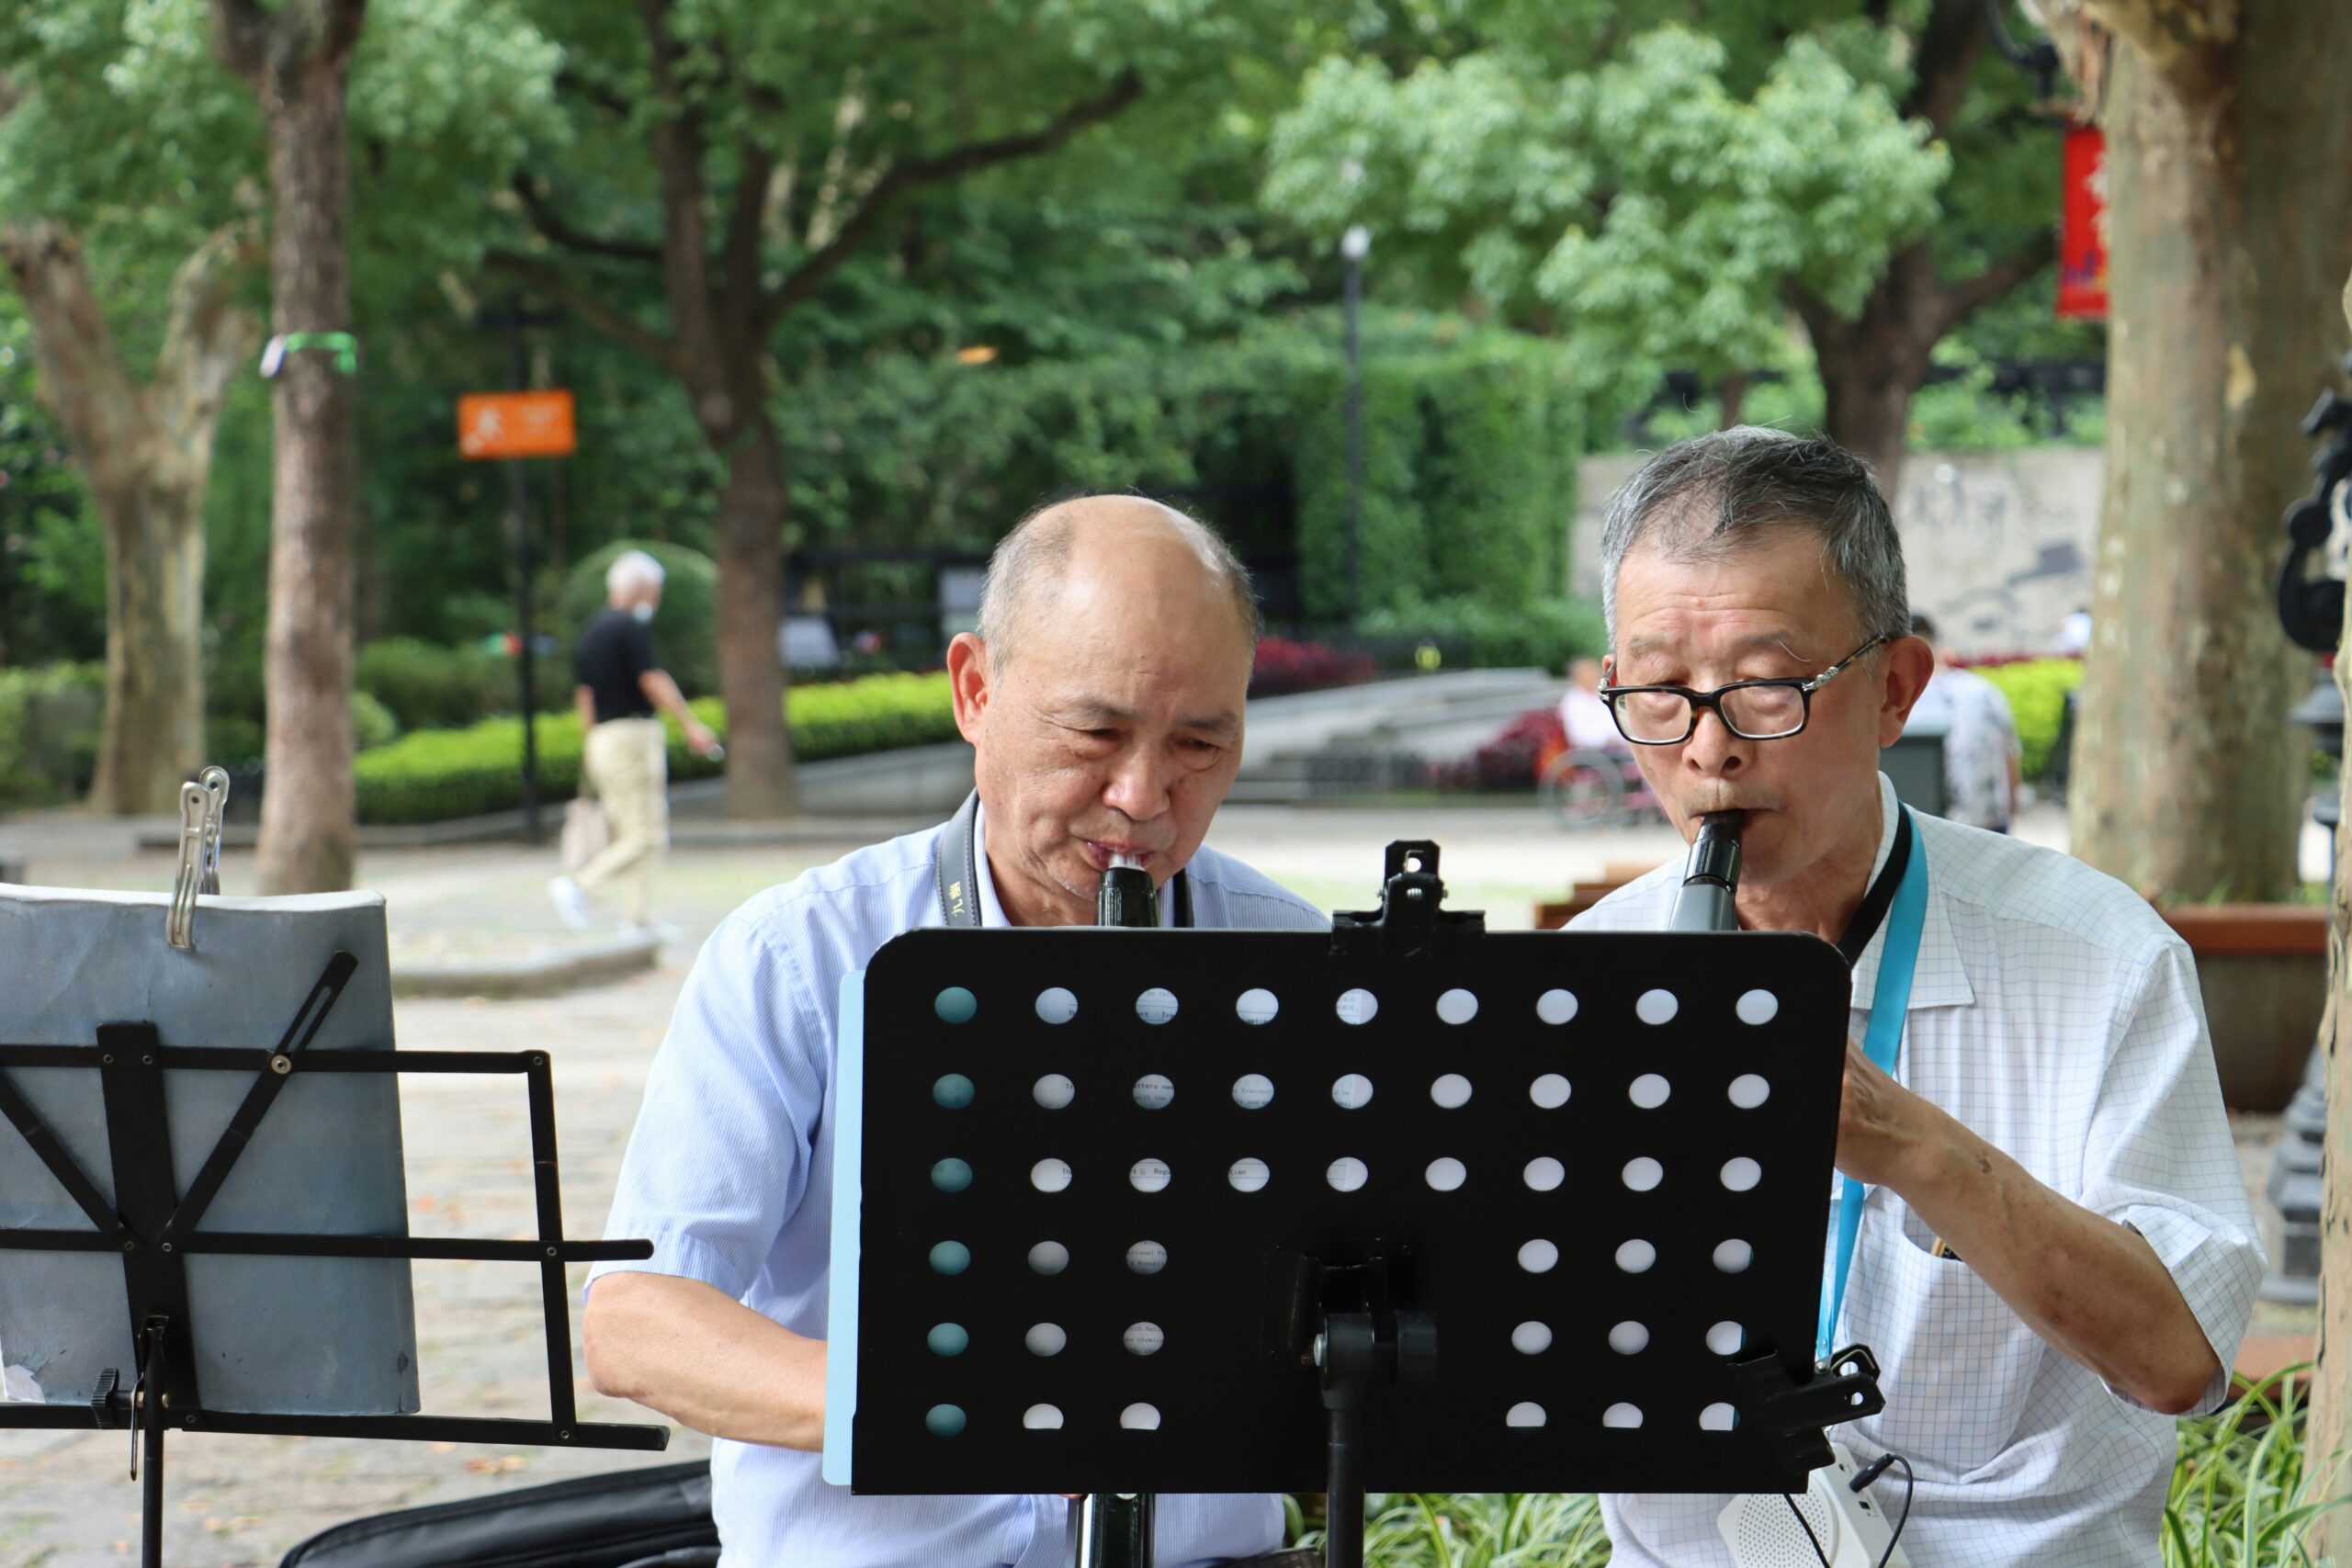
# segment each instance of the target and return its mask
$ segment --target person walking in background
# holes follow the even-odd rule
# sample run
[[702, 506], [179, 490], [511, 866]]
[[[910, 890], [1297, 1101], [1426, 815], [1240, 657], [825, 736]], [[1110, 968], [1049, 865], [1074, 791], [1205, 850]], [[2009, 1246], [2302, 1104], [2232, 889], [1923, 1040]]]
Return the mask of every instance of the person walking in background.
[[1600, 694], [1604, 671], [1600, 660], [1587, 656], [1575, 659], [1569, 666], [1570, 685], [1559, 705], [1559, 714], [1569, 751], [1596, 751], [1631, 755], [1631, 748], [1620, 734], [1605, 700]]
[[1956, 663], [1951, 649], [1938, 642], [1933, 624], [1926, 615], [1912, 616], [1913, 634], [1927, 640], [1936, 651], [1937, 668], [1909, 717], [1912, 724], [1924, 722], [1944, 727], [1948, 819], [1997, 832], [2007, 832], [2015, 816], [2019, 791], [2021, 750], [2007, 699], [1993, 682]]
[[582, 775], [610, 819], [612, 841], [573, 876], [559, 875], [547, 886], [559, 915], [572, 931], [588, 929], [591, 899], [611, 884], [621, 887], [628, 931], [652, 931], [652, 897], [659, 860], [667, 844], [666, 736], [657, 710], [676, 717], [691, 748], [707, 758], [720, 755], [718, 739], [690, 710], [673, 679], [660, 666], [649, 629], [661, 599], [665, 573], [657, 559], [633, 549], [616, 558], [607, 572], [608, 604], [582, 632], [575, 652], [575, 696], [583, 733]]

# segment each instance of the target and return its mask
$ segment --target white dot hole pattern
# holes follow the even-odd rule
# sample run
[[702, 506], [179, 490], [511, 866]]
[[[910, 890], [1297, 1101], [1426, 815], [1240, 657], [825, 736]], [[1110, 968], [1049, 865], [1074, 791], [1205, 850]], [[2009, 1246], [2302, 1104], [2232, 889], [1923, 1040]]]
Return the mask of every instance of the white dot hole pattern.
[[1051, 1194], [1066, 1190], [1071, 1183], [1072, 1172], [1068, 1163], [1057, 1158], [1048, 1158], [1035, 1163], [1030, 1173], [1033, 1186], [1040, 1192]]
[[1466, 1168], [1461, 1160], [1448, 1156], [1431, 1162], [1425, 1170], [1425, 1181], [1432, 1190], [1450, 1192], [1460, 1189], [1466, 1179]]
[[1445, 1074], [1434, 1080], [1430, 1089], [1430, 1097], [1433, 1102], [1442, 1109], [1450, 1110], [1459, 1109], [1470, 1100], [1473, 1090], [1470, 1081], [1461, 1074]]
[[1753, 1190], [1759, 1183], [1761, 1172], [1759, 1164], [1752, 1157], [1739, 1156], [1725, 1163], [1721, 1169], [1720, 1178], [1724, 1187], [1731, 1191], [1743, 1192]]
[[1369, 1022], [1378, 1012], [1377, 998], [1368, 990], [1357, 987], [1342, 993], [1336, 1001], [1337, 1015], [1342, 1021], [1351, 1025], [1360, 1025]]
[[1663, 1168], [1659, 1161], [1650, 1156], [1639, 1156], [1626, 1164], [1622, 1172], [1623, 1182], [1630, 1190], [1645, 1192], [1656, 1190], [1662, 1183]]
[[1636, 1002], [1636, 1017], [1645, 1023], [1655, 1026], [1672, 1021], [1679, 1010], [1679, 1001], [1673, 993], [1661, 988], [1655, 988], [1643, 993]]
[[1778, 1006], [1777, 997], [1768, 990], [1752, 989], [1742, 994], [1736, 1003], [1736, 1014], [1740, 1021], [1752, 1026], [1759, 1026], [1769, 1022], [1777, 1015]]
[[1237, 1079], [1232, 1087], [1232, 1097], [1236, 1104], [1246, 1110], [1259, 1110], [1270, 1103], [1274, 1095], [1274, 1087], [1271, 1079], [1261, 1074], [1247, 1074]]
[[1027, 1330], [1024, 1339], [1025, 1346], [1033, 1354], [1042, 1358], [1048, 1358], [1057, 1355], [1066, 1348], [1068, 1341], [1067, 1332], [1059, 1325], [1052, 1323], [1037, 1323]]
[[1703, 1407], [1699, 1423], [1702, 1429], [1711, 1431], [1729, 1431], [1734, 1429], [1736, 1416], [1735, 1408], [1727, 1403], [1714, 1403]]
[[1542, 1406], [1532, 1402], [1521, 1402], [1511, 1406], [1506, 1415], [1506, 1424], [1509, 1427], [1528, 1429], [1544, 1427], [1546, 1420], [1546, 1414]]
[[1570, 1083], [1564, 1076], [1557, 1074], [1544, 1074], [1533, 1080], [1530, 1088], [1530, 1100], [1539, 1108], [1544, 1110], [1556, 1110], [1566, 1104], [1572, 1093]]
[[1154, 1275], [1166, 1268], [1169, 1258], [1168, 1249], [1162, 1243], [1147, 1239], [1133, 1244], [1126, 1252], [1126, 1262], [1131, 1271], [1140, 1275]]
[[1157, 1353], [1165, 1345], [1165, 1333], [1159, 1325], [1148, 1322], [1137, 1322], [1127, 1326], [1123, 1335], [1123, 1343], [1127, 1352], [1139, 1357], [1148, 1357]]
[[1057, 1407], [1048, 1404], [1039, 1404], [1030, 1407], [1024, 1412], [1023, 1422], [1024, 1427], [1033, 1430], [1059, 1430], [1064, 1425], [1063, 1413]]
[[1639, 1407], [1628, 1403], [1621, 1402], [1611, 1405], [1603, 1414], [1602, 1424], [1606, 1428], [1634, 1429], [1643, 1426], [1643, 1413]]
[[1162, 987], [1152, 987], [1142, 993], [1136, 999], [1136, 1010], [1137, 1016], [1146, 1022], [1157, 1025], [1170, 1021], [1177, 1014], [1179, 1004], [1173, 993]]
[[1466, 1024], [1476, 1017], [1479, 1007], [1478, 999], [1474, 993], [1466, 989], [1455, 987], [1443, 992], [1437, 1000], [1436, 1009], [1440, 1021], [1450, 1025]]
[[1728, 1357], [1738, 1353], [1745, 1342], [1744, 1327], [1736, 1322], [1717, 1322], [1707, 1330], [1705, 1342], [1710, 1351], [1718, 1356]]
[[1271, 1171], [1266, 1162], [1253, 1156], [1246, 1156], [1232, 1163], [1227, 1173], [1228, 1183], [1237, 1190], [1244, 1192], [1255, 1192], [1263, 1190], [1271, 1180]]
[[1537, 1015], [1544, 1023], [1555, 1026], [1566, 1024], [1574, 1019], [1577, 1010], [1577, 999], [1572, 992], [1562, 988], [1551, 988], [1541, 995], [1536, 1005]]
[[1137, 1105], [1147, 1110], [1162, 1110], [1173, 1100], [1175, 1090], [1171, 1080], [1161, 1074], [1147, 1074], [1136, 1080], [1133, 1089], [1133, 1098]]
[[1148, 1156], [1131, 1166], [1129, 1179], [1131, 1186], [1139, 1192], [1155, 1193], [1166, 1190], [1173, 1177], [1170, 1168], [1164, 1160]]
[[1760, 1075], [1750, 1073], [1736, 1077], [1727, 1089], [1729, 1101], [1737, 1109], [1753, 1110], [1761, 1107], [1769, 1099], [1770, 1090], [1769, 1081]]
[[1614, 1255], [1616, 1264], [1622, 1271], [1634, 1274], [1645, 1273], [1655, 1265], [1657, 1258], [1656, 1246], [1645, 1239], [1634, 1238], [1621, 1244]]
[[1041, 1241], [1032, 1247], [1028, 1255], [1028, 1263], [1033, 1271], [1042, 1276], [1057, 1275], [1067, 1269], [1069, 1260], [1069, 1252], [1065, 1245], [1053, 1241]]
[[1349, 1073], [1334, 1080], [1330, 1095], [1335, 1105], [1346, 1110], [1355, 1110], [1369, 1104], [1374, 1097], [1374, 1085], [1368, 1077], [1360, 1073]]
[[1631, 1356], [1638, 1354], [1646, 1348], [1650, 1340], [1649, 1331], [1645, 1325], [1634, 1321], [1623, 1321], [1612, 1325], [1608, 1336], [1608, 1341], [1612, 1350], [1621, 1355]]
[[1638, 1109], [1654, 1110], [1663, 1106], [1671, 1096], [1670, 1082], [1661, 1075], [1648, 1072], [1634, 1079], [1628, 1089], [1628, 1100]]
[[1261, 1025], [1272, 1021], [1279, 1013], [1279, 1001], [1272, 992], [1261, 987], [1254, 987], [1241, 993], [1236, 1003], [1236, 1014], [1243, 1022], [1252, 1025]]
[[1124, 1408], [1120, 1416], [1120, 1425], [1124, 1429], [1137, 1430], [1157, 1430], [1160, 1424], [1160, 1415], [1156, 1406], [1137, 1402]]
[[1519, 1249], [1518, 1259], [1522, 1269], [1529, 1273], [1539, 1274], [1547, 1272], [1556, 1266], [1559, 1259], [1559, 1250], [1556, 1244], [1547, 1239], [1536, 1238], [1527, 1242]]
[[1353, 1192], [1362, 1190], [1368, 1181], [1368, 1168], [1363, 1160], [1351, 1156], [1346, 1156], [1331, 1163], [1326, 1173], [1327, 1183], [1334, 1190], [1342, 1192]]
[[1523, 1355], [1532, 1356], [1542, 1354], [1551, 1347], [1554, 1337], [1552, 1329], [1544, 1323], [1531, 1320], [1518, 1325], [1512, 1331], [1511, 1341], [1514, 1348]]
[[1075, 994], [1063, 987], [1047, 987], [1038, 995], [1035, 1006], [1037, 1016], [1045, 1022], [1057, 1025], [1069, 1021], [1077, 1014], [1078, 1003]]
[[1049, 1074], [1039, 1077], [1033, 1086], [1033, 1098], [1040, 1107], [1051, 1111], [1066, 1109], [1074, 1100], [1075, 1089], [1073, 1081], [1066, 1075]]
[[1743, 1239], [1733, 1238], [1720, 1243], [1713, 1250], [1712, 1257], [1715, 1268], [1722, 1272], [1734, 1274], [1745, 1271], [1752, 1264], [1753, 1251], [1751, 1245]]
[[1562, 1161], [1551, 1156], [1542, 1156], [1528, 1163], [1523, 1171], [1523, 1177], [1526, 1186], [1534, 1191], [1546, 1192], [1555, 1190], [1564, 1183], [1565, 1168]]

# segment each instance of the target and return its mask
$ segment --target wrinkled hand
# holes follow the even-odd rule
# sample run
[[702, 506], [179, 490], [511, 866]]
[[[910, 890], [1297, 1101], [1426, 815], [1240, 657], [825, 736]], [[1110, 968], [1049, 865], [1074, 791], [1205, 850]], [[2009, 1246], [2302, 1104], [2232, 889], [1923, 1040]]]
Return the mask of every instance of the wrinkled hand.
[[1917, 1156], [1933, 1133], [1937, 1111], [1929, 1102], [1909, 1090], [1872, 1062], [1859, 1043], [1849, 1039], [1847, 1046], [1835, 1164], [1841, 1172], [1864, 1183], [1901, 1188], [1903, 1176], [1915, 1168]]

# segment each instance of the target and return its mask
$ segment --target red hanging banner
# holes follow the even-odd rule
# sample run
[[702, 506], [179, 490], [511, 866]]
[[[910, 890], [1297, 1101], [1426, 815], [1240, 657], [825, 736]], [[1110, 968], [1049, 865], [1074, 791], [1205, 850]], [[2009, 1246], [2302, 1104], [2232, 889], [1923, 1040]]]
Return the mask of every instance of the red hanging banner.
[[2108, 182], [2102, 133], [2096, 127], [2079, 127], [2067, 131], [2063, 151], [2063, 215], [2056, 313], [2060, 318], [2106, 320], [2108, 313]]

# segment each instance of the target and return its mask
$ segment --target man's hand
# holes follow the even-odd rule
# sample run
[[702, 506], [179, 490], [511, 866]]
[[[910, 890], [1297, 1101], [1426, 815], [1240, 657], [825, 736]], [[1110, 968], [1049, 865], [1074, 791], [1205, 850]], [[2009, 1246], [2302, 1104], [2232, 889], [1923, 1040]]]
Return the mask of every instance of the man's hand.
[[719, 743], [715, 732], [689, 716], [683, 727], [688, 745], [697, 755], [708, 758], [716, 750]]
[[1900, 1084], [1868, 1057], [1861, 1044], [1849, 1039], [1847, 1046], [1836, 1156], [1837, 1168], [1865, 1184], [1892, 1186], [1900, 1192], [1920, 1150], [1939, 1130], [1937, 1122], [1949, 1120], [1933, 1105]]

